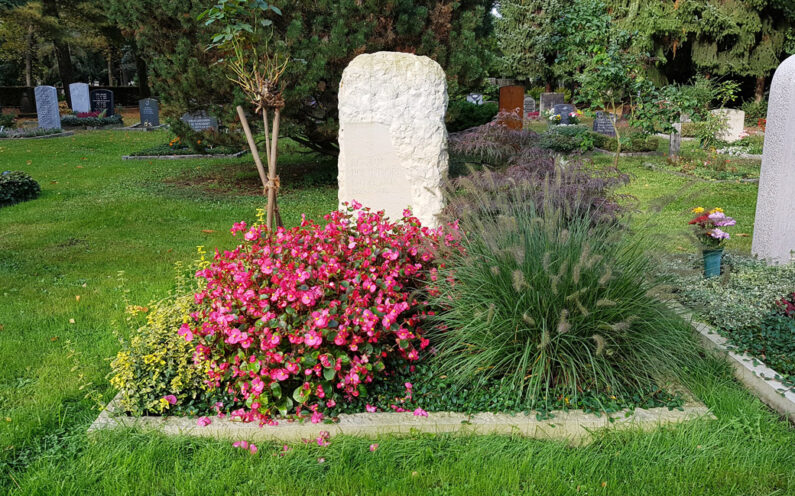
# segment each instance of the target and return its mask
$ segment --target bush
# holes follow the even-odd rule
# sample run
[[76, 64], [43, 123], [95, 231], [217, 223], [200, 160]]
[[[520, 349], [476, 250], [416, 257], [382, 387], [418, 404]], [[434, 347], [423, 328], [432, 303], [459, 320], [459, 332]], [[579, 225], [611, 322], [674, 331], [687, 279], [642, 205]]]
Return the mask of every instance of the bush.
[[15, 123], [15, 116], [12, 114], [4, 114], [0, 112], [0, 128], [5, 128], [10, 129], [14, 127]]
[[420, 350], [429, 345], [420, 327], [421, 305], [411, 292], [432, 272], [437, 244], [456, 242], [451, 235], [443, 239], [441, 230], [424, 229], [408, 210], [400, 221], [393, 222], [356, 204], [345, 211], [335, 211], [325, 217], [328, 222], [324, 227], [304, 219], [299, 227], [268, 234], [261, 225], [236, 224], [231, 231], [244, 233], [244, 243], [233, 250], [216, 254], [213, 264], [197, 273], [208, 285], [195, 296], [199, 306], [192, 324], [184, 324], [179, 332], [189, 341], [197, 340], [196, 352], [208, 369], [208, 384], [231, 395], [235, 406], [232, 415], [248, 421], [270, 422], [276, 414], [312, 412], [312, 422], [320, 421], [323, 411], [341, 402], [365, 395], [369, 384], [393, 370], [396, 363], [418, 360]]
[[574, 125], [568, 126], [559, 125], [552, 128], [548, 131], [540, 136], [538, 143], [539, 147], [550, 150], [563, 153], [570, 153], [574, 151], [587, 151], [593, 149], [594, 141], [592, 134], [586, 126], [578, 126]]
[[41, 189], [39, 184], [31, 176], [24, 172], [20, 171], [5, 171], [0, 174], [0, 207], [5, 206], [12, 205], [16, 203], [33, 199], [39, 196]]
[[430, 285], [430, 302], [443, 309], [431, 320], [435, 325], [428, 335], [439, 351], [436, 359], [441, 370], [460, 384], [478, 387], [495, 380], [515, 391], [525, 406], [537, 407], [556, 400], [559, 395], [575, 399], [592, 391], [629, 396], [641, 389], [653, 389], [695, 355], [697, 347], [687, 327], [666, 309], [665, 305], [652, 294], [657, 284], [649, 275], [650, 263], [637, 244], [614, 226], [596, 227], [587, 216], [571, 217], [548, 205], [540, 212], [530, 203], [508, 199], [501, 201], [498, 216], [471, 215], [461, 219], [461, 227], [467, 234], [462, 243], [463, 251], [449, 253], [435, 283]]
[[99, 127], [113, 125], [123, 125], [122, 115], [116, 114], [110, 117], [90, 116], [82, 117], [78, 115], [68, 115], [61, 118], [62, 127]]
[[[145, 323], [133, 331], [129, 342], [124, 342], [122, 348], [111, 363], [112, 374], [109, 382], [121, 392], [121, 403], [124, 410], [135, 415], [172, 413], [177, 410], [188, 411], [191, 407], [201, 410], [211, 403], [208, 390], [203, 383], [207, 373], [193, 363], [194, 346], [177, 334], [177, 330], [196, 308], [193, 294], [197, 288], [194, 279], [189, 280], [183, 276], [178, 279], [178, 288], [175, 295], [151, 304], [147, 307], [128, 307], [128, 314], [145, 313]], [[169, 402], [165, 398], [173, 395], [176, 401]], [[172, 408], [173, 403], [179, 406]]]
[[449, 102], [445, 119], [448, 132], [455, 132], [464, 130], [485, 124], [491, 121], [498, 112], [498, 105], [494, 103], [486, 103], [479, 105], [463, 100]]
[[768, 100], [763, 100], [759, 102], [749, 101], [743, 103], [741, 108], [745, 113], [745, 126], [756, 126], [760, 119], [766, 119], [768, 107]]
[[451, 155], [451, 161], [476, 161], [492, 165], [505, 165], [522, 150], [535, 147], [539, 135], [532, 131], [521, 129], [511, 129], [499, 123], [503, 121], [517, 119], [515, 114], [502, 112], [498, 114], [496, 119], [490, 123], [449, 135], [448, 148]]
[[63, 130], [59, 128], [48, 129], [38, 128], [21, 128], [19, 129], [7, 129], [0, 132], [0, 138], [26, 138], [44, 136], [55, 134], [59, 134], [63, 132]]
[[[620, 139], [622, 144], [621, 153], [633, 153], [657, 151], [660, 142], [657, 137], [642, 133], [634, 132], [627, 136]], [[615, 137], [608, 136], [593, 132], [591, 132], [594, 142], [594, 146], [601, 149], [613, 152], [617, 150], [618, 143]]]
[[193, 130], [190, 125], [181, 119], [176, 119], [172, 118], [167, 121], [171, 131], [176, 137], [171, 143], [178, 144], [190, 148], [195, 154], [205, 154], [210, 149], [220, 147], [233, 148], [238, 152], [241, 148], [241, 140], [245, 141], [241, 133], [228, 133], [222, 132], [216, 129], [207, 129], [200, 131]]

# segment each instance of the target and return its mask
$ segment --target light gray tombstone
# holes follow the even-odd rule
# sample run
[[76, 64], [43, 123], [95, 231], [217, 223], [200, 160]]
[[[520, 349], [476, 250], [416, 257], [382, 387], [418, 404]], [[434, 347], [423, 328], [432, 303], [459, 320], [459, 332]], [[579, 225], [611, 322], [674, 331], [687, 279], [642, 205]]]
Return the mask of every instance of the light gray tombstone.
[[192, 113], [186, 113], [182, 115], [181, 119], [185, 122], [195, 131], [201, 131], [209, 129], [218, 129], [218, 121], [216, 117], [208, 115], [206, 111], [199, 111]]
[[720, 108], [722, 109], [715, 109], [711, 111], [713, 114], [722, 115], [725, 120], [726, 128], [719, 134], [715, 137], [721, 140], [730, 143], [740, 140], [743, 135], [744, 131], [745, 111], [738, 109]]
[[524, 101], [524, 111], [527, 115], [527, 113], [535, 112], [536, 108], [536, 103], [535, 99], [531, 96], [525, 96]]
[[551, 109], [558, 104], [563, 104], [565, 101], [565, 95], [562, 93], [541, 93], [539, 100], [539, 110], [541, 114]]
[[89, 86], [85, 83], [73, 83], [69, 85], [71, 104], [72, 111], [76, 113], [86, 113], [91, 111], [91, 104], [89, 96]]
[[673, 124], [674, 130], [669, 137], [669, 158], [678, 158], [681, 146], [681, 133], [682, 123], [678, 122]]
[[482, 94], [478, 93], [471, 93], [467, 95], [467, 101], [474, 104], [478, 105], [482, 105], [484, 103], [483, 96]]
[[339, 202], [357, 201], [374, 210], [384, 210], [390, 219], [400, 219], [405, 208], [410, 207], [414, 215], [426, 226], [434, 227], [439, 224], [438, 216], [444, 207], [442, 188], [448, 169], [447, 136], [444, 120], [448, 99], [445, 73], [439, 64], [427, 57], [394, 51], [360, 55], [353, 59], [343, 72], [339, 90], [339, 142], [340, 150], [338, 162]]
[[36, 109], [38, 121], [38, 127], [42, 129], [60, 129], [61, 125], [60, 112], [59, 114], [57, 91], [55, 87], [49, 86], [39, 86], [35, 88], [35, 95]]
[[792, 260], [795, 249], [795, 172], [795, 101], [795, 54], [786, 59], [777, 69], [772, 79], [770, 92], [762, 162], [754, 224], [752, 252], [762, 258], [775, 263], [785, 263]]
[[155, 127], [160, 125], [159, 116], [159, 104], [157, 100], [152, 98], [147, 98], [139, 100], [140, 125], [144, 127]]

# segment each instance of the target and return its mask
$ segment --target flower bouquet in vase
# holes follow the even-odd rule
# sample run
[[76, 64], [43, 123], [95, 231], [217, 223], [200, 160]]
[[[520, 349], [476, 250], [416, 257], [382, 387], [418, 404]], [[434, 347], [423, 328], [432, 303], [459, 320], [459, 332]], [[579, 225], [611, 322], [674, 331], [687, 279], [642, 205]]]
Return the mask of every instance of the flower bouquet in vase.
[[725, 243], [731, 235], [720, 228], [733, 226], [737, 223], [733, 218], [726, 216], [723, 209], [716, 207], [709, 211], [701, 207], [695, 207], [691, 212], [697, 216], [688, 223], [694, 226], [696, 237], [701, 244], [704, 263], [704, 271], [705, 277], [712, 277], [720, 275], [722, 258]]

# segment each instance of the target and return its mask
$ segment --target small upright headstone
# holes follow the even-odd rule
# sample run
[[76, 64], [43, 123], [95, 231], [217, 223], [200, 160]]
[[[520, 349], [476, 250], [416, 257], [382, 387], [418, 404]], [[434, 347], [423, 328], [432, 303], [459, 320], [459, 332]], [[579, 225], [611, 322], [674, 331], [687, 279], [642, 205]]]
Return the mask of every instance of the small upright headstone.
[[766, 128], [753, 234], [752, 253], [771, 262], [784, 263], [791, 261], [795, 250], [795, 173], [795, 104], [795, 54], [786, 59], [775, 72], [771, 84]]
[[57, 92], [56, 88], [52, 86], [39, 86], [35, 88], [35, 100], [38, 123], [38, 127], [42, 129], [61, 129], [60, 113], [59, 113]]
[[601, 111], [597, 111], [596, 116], [593, 123], [593, 131], [600, 134], [611, 136], [615, 136], [616, 134], [613, 117], [610, 113]]
[[159, 116], [159, 105], [157, 100], [152, 98], [147, 98], [139, 100], [139, 110], [141, 127], [155, 127], [160, 125]]
[[98, 89], [90, 92], [91, 108], [91, 112], [100, 112], [105, 111], [105, 116], [109, 117], [114, 115], [114, 95], [112, 91], [104, 89]]
[[504, 86], [499, 89], [499, 111], [511, 113], [515, 114], [518, 118], [505, 120], [504, 123], [509, 129], [522, 129], [523, 125], [524, 107], [524, 87], [520, 86]]
[[89, 96], [89, 86], [85, 83], [71, 83], [69, 87], [72, 111], [78, 113], [86, 113], [91, 111], [91, 104]]
[[391, 219], [401, 219], [404, 208], [411, 207], [413, 213], [425, 226], [437, 226], [444, 203], [442, 189], [448, 170], [447, 135], [444, 120], [448, 99], [445, 73], [439, 64], [427, 57], [395, 52], [378, 52], [356, 56], [344, 70], [339, 87], [339, 142], [340, 150], [338, 162], [339, 202], [357, 201], [374, 210], [384, 210]]
[[524, 112], [527, 113], [535, 112], [536, 108], [536, 103], [535, 99], [531, 96], [525, 96], [524, 101]]
[[737, 109], [722, 108], [713, 110], [712, 113], [722, 115], [726, 122], [726, 128], [719, 134], [715, 137], [721, 140], [730, 143], [740, 140], [744, 131], [745, 111]]
[[541, 93], [539, 100], [539, 111], [543, 113], [552, 108], [558, 104], [563, 104], [565, 100], [565, 95], [562, 93]]
[[560, 115], [560, 124], [570, 124], [571, 122], [570, 113], [575, 112], [576, 108], [572, 105], [563, 103], [554, 105], [552, 111], [554, 115]]
[[484, 102], [483, 95], [479, 93], [470, 93], [467, 97], [467, 101], [474, 104], [478, 105], [482, 105]]
[[210, 115], [204, 110], [195, 112], [183, 114], [181, 118], [186, 123], [195, 131], [201, 131], [211, 129], [218, 129], [218, 121], [216, 117]]

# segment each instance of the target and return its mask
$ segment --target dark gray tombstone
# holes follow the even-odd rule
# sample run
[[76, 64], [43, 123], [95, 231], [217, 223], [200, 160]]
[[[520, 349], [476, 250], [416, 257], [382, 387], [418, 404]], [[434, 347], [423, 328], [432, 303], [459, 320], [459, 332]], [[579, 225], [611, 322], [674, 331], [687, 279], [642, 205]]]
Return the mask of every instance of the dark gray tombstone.
[[35, 88], [35, 99], [38, 122], [38, 127], [42, 129], [61, 129], [61, 123], [58, 105], [57, 89], [51, 86], [39, 86]]
[[572, 104], [558, 104], [554, 105], [552, 110], [554, 115], [561, 115], [560, 124], [570, 124], [570, 118], [569, 114], [576, 111], [576, 109]]
[[109, 117], [114, 115], [114, 96], [112, 90], [98, 89], [90, 92], [91, 107], [91, 111], [98, 112], [106, 111], [105, 116]]
[[71, 83], [69, 87], [72, 111], [78, 113], [86, 113], [91, 111], [91, 104], [89, 94], [89, 86], [85, 83]]
[[157, 100], [152, 98], [147, 98], [139, 100], [139, 110], [141, 126], [148, 127], [155, 127], [160, 125], [159, 116], [159, 105]]
[[565, 101], [565, 95], [562, 93], [541, 93], [539, 100], [539, 111], [543, 113], [551, 109], [558, 104], [563, 104]]
[[218, 129], [218, 122], [217, 118], [210, 116], [204, 110], [192, 113], [186, 113], [180, 118], [185, 122], [195, 131], [200, 131], [208, 129]]
[[467, 95], [467, 100], [469, 103], [473, 103], [477, 105], [482, 105], [484, 101], [483, 99], [483, 95], [479, 93], [471, 93]]
[[527, 113], [535, 112], [536, 110], [536, 103], [535, 99], [531, 96], [525, 96], [524, 101], [524, 112]]
[[598, 111], [594, 120], [593, 125], [593, 131], [603, 135], [616, 136], [614, 121], [612, 114], [606, 112]]

